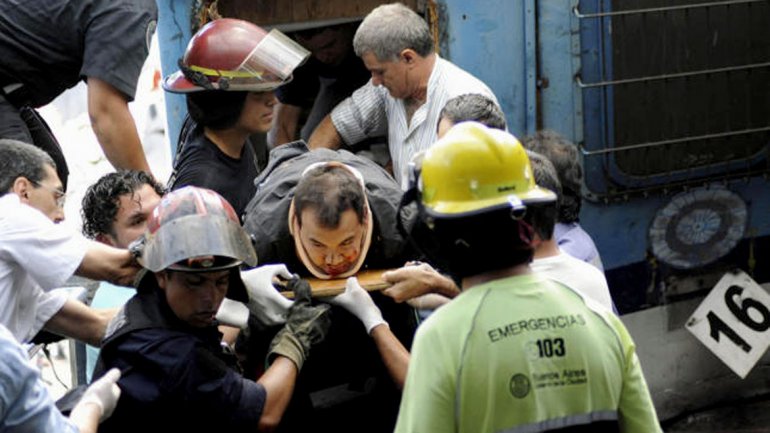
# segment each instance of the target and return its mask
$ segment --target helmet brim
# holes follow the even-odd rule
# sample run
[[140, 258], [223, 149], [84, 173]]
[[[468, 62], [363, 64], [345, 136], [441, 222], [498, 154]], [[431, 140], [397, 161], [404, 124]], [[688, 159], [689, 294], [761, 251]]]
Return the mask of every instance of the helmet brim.
[[214, 89], [207, 89], [197, 85], [185, 77], [182, 71], [178, 71], [164, 78], [162, 85], [163, 89], [171, 93], [178, 93], [182, 94], [214, 90], [236, 91], [257, 92], [265, 92], [274, 90], [283, 85], [288, 84], [293, 78], [292, 74], [284, 80], [274, 79], [274, 80], [246, 83], [230, 82], [226, 89], [220, 89], [220, 86], [215, 82], [210, 83]]
[[168, 76], [163, 80], [162, 85], [163, 89], [169, 92], [176, 93], [188, 93], [206, 90], [194, 84], [185, 77], [181, 71], [178, 71]]
[[535, 186], [525, 193], [506, 196], [495, 197], [484, 200], [446, 201], [438, 201], [424, 206], [426, 211], [434, 216], [453, 217], [464, 217], [473, 214], [495, 210], [506, 207], [513, 207], [511, 203], [520, 203], [525, 206], [552, 203], [557, 200], [556, 194], [545, 188]]
[[[139, 264], [153, 272], [157, 272], [176, 265], [181, 261], [192, 257], [211, 256], [217, 256], [233, 259], [228, 265], [232, 265], [233, 261], [240, 261], [250, 266], [256, 266], [257, 258], [250, 239], [246, 233], [238, 224], [224, 217], [212, 215], [189, 215], [169, 221], [162, 226], [154, 233], [148, 235], [145, 249], [138, 260]], [[202, 269], [198, 272], [213, 271], [213, 267]]]

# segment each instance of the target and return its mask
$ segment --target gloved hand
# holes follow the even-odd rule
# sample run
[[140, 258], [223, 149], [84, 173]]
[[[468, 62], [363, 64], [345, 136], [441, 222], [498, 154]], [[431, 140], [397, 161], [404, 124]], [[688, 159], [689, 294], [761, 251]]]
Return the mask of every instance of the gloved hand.
[[120, 370], [113, 368], [108, 371], [105, 375], [91, 384], [86, 390], [78, 405], [89, 403], [95, 403], [101, 410], [100, 422], [102, 422], [111, 416], [117, 404], [121, 391], [116, 382], [120, 379], [121, 374]]
[[259, 323], [266, 327], [285, 323], [288, 310], [292, 306], [292, 302], [279, 293], [272, 284], [273, 280], [276, 276], [280, 276], [289, 279], [293, 277], [284, 264], [276, 264], [274, 265], [266, 265], [246, 271], [241, 271], [241, 278], [246, 288], [249, 298], [248, 309], [255, 317]]
[[383, 318], [380, 310], [374, 303], [369, 293], [361, 287], [356, 277], [349, 277], [346, 282], [346, 288], [345, 292], [327, 300], [331, 304], [336, 305], [345, 309], [355, 316], [362, 322], [366, 329], [367, 333], [371, 333], [372, 329], [381, 324], [388, 325]]
[[216, 319], [220, 324], [234, 327], [244, 329], [248, 327], [249, 309], [243, 303], [226, 298], [225, 297], [219, 308], [216, 315]]
[[324, 339], [331, 323], [329, 315], [330, 306], [324, 304], [311, 307], [310, 287], [308, 282], [295, 277], [288, 284], [288, 288], [294, 292], [295, 300], [288, 313], [284, 327], [272, 340], [268, 356], [269, 362], [279, 355], [291, 359], [300, 370], [309, 353], [311, 347]]
[[146, 238], [144, 233], [128, 245], [128, 249], [134, 258], [135, 259], [141, 258], [145, 248], [146, 242]]

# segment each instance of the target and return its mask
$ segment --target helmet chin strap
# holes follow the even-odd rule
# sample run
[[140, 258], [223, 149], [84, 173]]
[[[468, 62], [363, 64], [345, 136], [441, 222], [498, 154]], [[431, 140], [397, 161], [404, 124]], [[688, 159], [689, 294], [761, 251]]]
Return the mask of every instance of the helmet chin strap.
[[[183, 63], [183, 59], [180, 58], [178, 61], [178, 66], [179, 68], [187, 79], [194, 84], [207, 90], [215, 90], [214, 86], [204, 74], [198, 71], [193, 70]], [[220, 87], [222, 86], [220, 83]]]
[[532, 246], [534, 241], [534, 228], [528, 223], [522, 219], [517, 219], [518, 227], [519, 238], [524, 244]]

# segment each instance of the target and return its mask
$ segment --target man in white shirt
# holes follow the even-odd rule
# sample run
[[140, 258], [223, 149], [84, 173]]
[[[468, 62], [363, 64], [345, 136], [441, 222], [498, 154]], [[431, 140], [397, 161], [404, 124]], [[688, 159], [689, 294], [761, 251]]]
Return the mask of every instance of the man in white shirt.
[[[529, 266], [533, 271], [569, 287], [599, 303], [609, 310], [616, 312], [605, 276], [600, 270], [588, 263], [574, 257], [561, 250], [553, 234], [558, 211], [558, 206], [547, 211], [552, 213], [544, 217], [535, 215], [533, 227], [535, 233], [534, 240], [534, 257]], [[561, 187], [556, 170], [548, 158], [540, 154], [528, 151], [528, 155], [534, 175], [535, 181], [538, 185], [553, 191], [561, 198]], [[541, 214], [546, 211], [538, 210]]]
[[65, 195], [53, 161], [45, 152], [31, 145], [3, 138], [0, 142], [0, 320], [20, 342], [28, 342], [43, 328], [54, 333], [74, 338], [98, 346], [111, 313], [93, 310], [81, 303], [67, 298], [66, 294], [52, 290], [63, 285], [73, 274], [97, 280], [106, 280], [129, 286], [139, 268], [130, 252], [87, 240], [75, 232], [56, 224], [64, 219], [63, 208]]
[[325, 147], [335, 149], [344, 143], [351, 146], [367, 138], [387, 132], [394, 178], [405, 189], [407, 180], [407, 167], [413, 155], [431, 146], [437, 140], [436, 129], [441, 111], [447, 101], [456, 96], [469, 93], [482, 94], [497, 103], [495, 96], [485, 84], [472, 75], [438, 56], [434, 50], [434, 42], [427, 23], [412, 10], [400, 3], [380, 5], [369, 13], [357, 30], [353, 42], [355, 51], [372, 75], [371, 80], [339, 104], [319, 125], [309, 139], [309, 148]]

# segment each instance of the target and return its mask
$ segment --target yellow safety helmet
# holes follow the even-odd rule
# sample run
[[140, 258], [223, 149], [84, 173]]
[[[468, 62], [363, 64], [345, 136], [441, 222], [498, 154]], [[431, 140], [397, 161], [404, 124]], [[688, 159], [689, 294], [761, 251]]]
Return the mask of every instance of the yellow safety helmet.
[[426, 151], [422, 159], [419, 177], [419, 186], [423, 210], [431, 216], [447, 218], [458, 217], [505, 208], [523, 211], [528, 204], [554, 202], [557, 196], [547, 189], [536, 186], [529, 160], [523, 147], [513, 135], [501, 130], [489, 128], [478, 122], [462, 122], [452, 127], [445, 136]]

